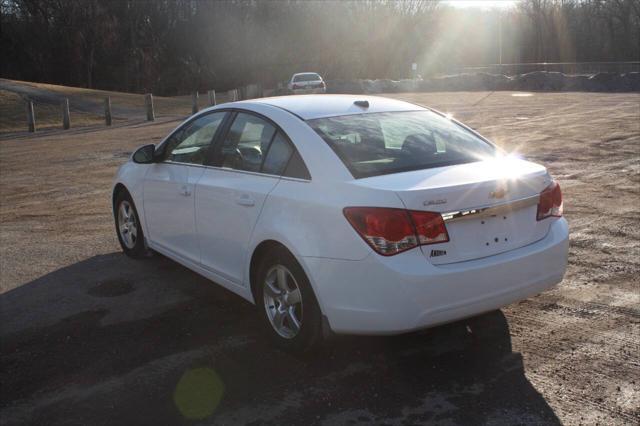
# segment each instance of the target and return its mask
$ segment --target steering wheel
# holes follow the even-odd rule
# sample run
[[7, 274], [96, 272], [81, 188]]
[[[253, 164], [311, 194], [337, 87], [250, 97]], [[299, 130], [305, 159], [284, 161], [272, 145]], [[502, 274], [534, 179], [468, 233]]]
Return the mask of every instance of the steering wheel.
[[242, 169], [242, 167], [244, 163], [244, 157], [242, 153], [239, 148], [236, 148], [231, 158], [231, 167], [235, 169]]

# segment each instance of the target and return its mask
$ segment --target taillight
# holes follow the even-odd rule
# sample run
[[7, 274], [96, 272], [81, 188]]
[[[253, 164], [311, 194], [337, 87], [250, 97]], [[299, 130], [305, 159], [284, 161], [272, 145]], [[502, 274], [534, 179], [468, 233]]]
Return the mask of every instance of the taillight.
[[350, 223], [362, 238], [378, 253], [387, 256], [393, 255], [416, 247], [420, 245], [430, 244], [448, 241], [448, 235], [440, 213], [413, 211], [403, 209], [368, 207], [349, 207], [344, 209], [345, 216]]
[[449, 239], [445, 224], [440, 213], [417, 211], [410, 211], [409, 213], [412, 219], [416, 229], [416, 233], [420, 245], [439, 243], [449, 241]]
[[537, 211], [537, 220], [539, 221], [549, 217], [561, 217], [563, 213], [563, 203], [561, 191], [559, 184], [554, 181], [540, 193], [540, 196]]

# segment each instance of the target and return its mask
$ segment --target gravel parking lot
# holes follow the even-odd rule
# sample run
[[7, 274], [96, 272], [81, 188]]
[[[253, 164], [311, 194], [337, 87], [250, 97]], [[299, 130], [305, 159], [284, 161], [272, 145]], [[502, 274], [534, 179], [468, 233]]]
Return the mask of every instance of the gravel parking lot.
[[302, 357], [279, 352], [262, 338], [253, 306], [160, 255], [136, 263], [120, 253], [110, 209], [110, 185], [116, 169], [138, 145], [158, 141], [179, 122], [179, 117], [165, 117], [154, 123], [130, 121], [110, 129], [90, 128], [17, 135], [0, 142], [0, 424], [371, 424], [640, 424], [640, 94], [483, 92], [395, 94], [391, 96], [427, 105], [452, 114], [507, 149], [546, 165], [562, 186], [571, 234], [569, 266], [565, 279], [557, 288], [498, 312], [417, 333], [394, 337], [338, 337], [319, 352]]

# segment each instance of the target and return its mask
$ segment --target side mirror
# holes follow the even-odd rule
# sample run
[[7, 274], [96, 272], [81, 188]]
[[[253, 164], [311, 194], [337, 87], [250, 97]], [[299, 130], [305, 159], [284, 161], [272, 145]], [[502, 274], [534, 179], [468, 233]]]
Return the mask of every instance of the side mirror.
[[135, 152], [132, 157], [134, 162], [140, 164], [150, 164], [155, 162], [154, 154], [155, 152], [155, 144], [150, 144], [141, 147], [137, 150]]

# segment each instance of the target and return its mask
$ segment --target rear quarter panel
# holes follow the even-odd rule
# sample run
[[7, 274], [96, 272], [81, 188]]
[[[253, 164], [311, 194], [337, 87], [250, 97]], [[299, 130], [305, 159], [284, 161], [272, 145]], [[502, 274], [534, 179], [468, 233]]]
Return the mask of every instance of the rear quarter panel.
[[344, 206], [372, 206], [400, 208], [404, 207], [396, 194], [391, 191], [372, 190], [344, 182], [340, 184], [322, 182], [290, 180], [283, 177], [268, 196], [252, 237], [251, 247], [256, 247], [260, 242], [271, 239], [281, 242], [285, 245], [298, 257], [318, 257], [351, 260], [361, 260], [370, 253], [371, 249], [349, 224], [343, 213]]

